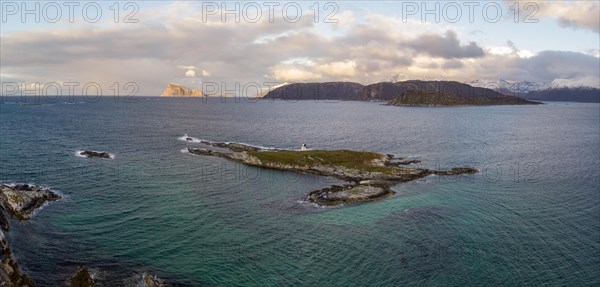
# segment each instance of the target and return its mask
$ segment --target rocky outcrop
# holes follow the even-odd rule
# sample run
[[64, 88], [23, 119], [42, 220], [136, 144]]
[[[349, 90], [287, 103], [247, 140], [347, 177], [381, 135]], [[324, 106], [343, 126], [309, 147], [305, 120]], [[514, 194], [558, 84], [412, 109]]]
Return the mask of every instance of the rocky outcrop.
[[165, 89], [161, 96], [166, 97], [200, 97], [204, 96], [204, 93], [199, 89], [194, 88], [192, 89], [187, 88], [173, 83], [169, 83]]
[[92, 275], [89, 271], [87, 267], [83, 266], [81, 266], [77, 272], [71, 277], [70, 277], [68, 281], [70, 287], [90, 287], [94, 286], [95, 281]]
[[0, 231], [0, 286], [35, 286], [34, 282], [25, 274], [20, 271], [18, 265], [12, 257], [9, 245], [6, 239], [4, 232], [9, 230], [9, 225], [8, 216], [16, 220], [28, 220], [34, 211], [48, 201], [54, 201], [60, 199], [60, 196], [45, 188], [27, 184], [20, 184], [8, 185], [0, 182], [0, 224], [2, 228]]
[[94, 151], [87, 150], [79, 152], [80, 155], [89, 158], [100, 158], [109, 159], [113, 157], [108, 153], [106, 152], [100, 152]]
[[362, 202], [380, 199], [395, 193], [389, 189], [389, 185], [377, 185], [355, 184], [341, 186], [335, 185], [322, 189], [310, 192], [307, 197], [308, 201], [321, 205], [336, 205], [345, 203]]
[[143, 273], [141, 280], [139, 285], [138, 283], [138, 287], [165, 287], [170, 286], [167, 284], [161, 279], [155, 276], [153, 276], [147, 273]]
[[382, 82], [364, 86], [358, 83], [346, 82], [306, 83], [289, 84], [275, 89], [266, 94], [263, 98], [270, 99], [295, 100], [340, 100], [363, 101], [385, 101], [392, 105], [431, 106], [474, 105], [499, 105], [532, 104], [536, 103], [517, 97], [504, 95], [494, 90], [470, 85], [453, 81], [422, 81], [412, 80], [397, 82]]
[[0, 184], [0, 207], [12, 217], [17, 220], [28, 220], [35, 209], [40, 208], [46, 201], [55, 201], [61, 198], [59, 196], [48, 189], [33, 185], [25, 184], [18, 184], [12, 185]]
[[310, 192], [306, 198], [310, 202], [322, 205], [336, 205], [346, 203], [369, 201], [382, 198], [392, 194], [391, 186], [399, 183], [413, 180], [434, 174], [439, 175], [453, 175], [478, 173], [477, 169], [465, 167], [458, 167], [445, 171], [439, 171], [420, 168], [409, 168], [405, 165], [419, 162], [415, 160], [396, 162], [393, 156], [373, 152], [342, 150], [322, 150], [300, 151], [278, 150], [262, 150], [258, 148], [241, 144], [213, 143], [204, 142], [208, 147], [217, 147], [224, 150], [217, 150], [210, 148], [188, 148], [188, 152], [195, 155], [220, 157], [245, 164], [265, 168], [294, 171], [338, 178], [350, 182], [343, 186], [334, 185], [326, 188]]

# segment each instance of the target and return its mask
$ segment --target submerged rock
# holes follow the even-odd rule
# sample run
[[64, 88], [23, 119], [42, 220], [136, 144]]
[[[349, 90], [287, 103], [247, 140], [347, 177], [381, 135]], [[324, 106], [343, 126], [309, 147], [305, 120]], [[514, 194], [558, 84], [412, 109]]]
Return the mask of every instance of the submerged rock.
[[451, 170], [443, 171], [432, 171], [433, 174], [440, 175], [451, 175], [470, 174], [474, 174], [478, 172], [478, 170], [473, 168], [453, 167], [455, 168], [451, 168]]
[[86, 150], [79, 153], [82, 157], [83, 156], [90, 158], [101, 158], [110, 159], [111, 157], [111, 155], [109, 153], [105, 152], [99, 152]]

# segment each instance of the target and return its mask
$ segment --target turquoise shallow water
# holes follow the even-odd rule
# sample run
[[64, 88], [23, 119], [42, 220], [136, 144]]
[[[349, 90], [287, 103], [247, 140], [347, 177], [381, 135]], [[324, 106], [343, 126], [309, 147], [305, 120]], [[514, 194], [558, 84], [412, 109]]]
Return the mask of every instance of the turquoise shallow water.
[[[112, 286], [132, 285], [133, 275], [147, 270], [179, 286], [514, 286], [591, 286], [600, 284], [600, 104], [551, 103], [539, 106], [458, 107], [446, 108], [389, 107], [374, 103], [346, 102], [266, 102], [258, 103], [212, 100], [140, 97], [136, 103], [113, 102], [112, 97], [96, 102], [77, 97], [73, 104], [53, 100], [26, 106], [9, 97], [0, 106], [0, 136], [1, 180], [44, 184], [64, 194], [65, 198], [40, 210], [30, 222], [14, 223], [9, 238], [20, 264], [42, 286], [55, 286], [82, 264], [92, 267]], [[422, 165], [433, 169], [470, 164], [482, 170], [477, 176], [433, 177], [396, 186], [397, 195], [383, 201], [332, 208], [319, 208], [301, 201], [306, 193], [339, 181], [307, 175], [246, 167], [220, 159], [191, 156], [180, 151], [194, 144], [177, 139], [185, 134], [207, 140], [241, 142], [277, 148], [297, 148], [303, 141], [313, 148], [370, 150], [423, 160]], [[106, 150], [116, 155], [114, 160], [91, 160], [74, 156], [80, 149]]]

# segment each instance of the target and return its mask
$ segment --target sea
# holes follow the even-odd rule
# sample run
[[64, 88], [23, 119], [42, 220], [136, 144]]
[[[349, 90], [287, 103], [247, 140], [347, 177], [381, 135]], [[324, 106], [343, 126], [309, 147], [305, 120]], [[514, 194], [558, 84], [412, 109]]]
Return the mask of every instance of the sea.
[[[104, 286], [138, 286], [142, 273], [158, 277], [175, 286], [600, 286], [600, 104], [589, 103], [547, 102], [543, 105], [455, 107], [397, 107], [375, 102], [329, 101], [254, 101], [249, 99], [132, 97], [127, 99], [74, 97], [66, 99], [3, 97], [0, 106], [0, 181], [7, 183], [31, 183], [45, 186], [62, 195], [62, 200], [44, 205], [29, 221], [13, 222], [7, 236], [18, 264], [40, 286], [60, 286], [84, 264]], [[202, 147], [201, 140], [244, 143], [268, 148], [299, 149], [303, 142], [311, 149], [345, 149], [373, 151], [421, 161], [415, 167], [446, 169], [456, 166], [473, 166], [480, 172], [469, 176], [431, 176], [394, 186], [395, 195], [379, 201], [323, 208], [305, 201], [308, 192], [342, 182], [336, 179], [299, 173], [249, 167], [220, 158], [196, 156], [186, 152], [187, 147]], [[79, 150], [109, 151], [113, 159], [89, 159], [77, 155]]]

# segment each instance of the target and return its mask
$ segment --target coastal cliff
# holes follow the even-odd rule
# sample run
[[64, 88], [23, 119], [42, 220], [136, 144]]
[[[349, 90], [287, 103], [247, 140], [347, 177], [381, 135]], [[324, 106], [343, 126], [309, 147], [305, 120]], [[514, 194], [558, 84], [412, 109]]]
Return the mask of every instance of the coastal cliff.
[[204, 96], [204, 93], [199, 89], [194, 88], [192, 89], [187, 88], [183, 86], [172, 83], [169, 83], [161, 95], [161, 96], [166, 97], [200, 97]]

